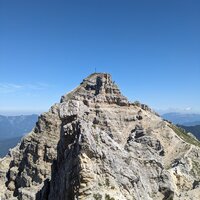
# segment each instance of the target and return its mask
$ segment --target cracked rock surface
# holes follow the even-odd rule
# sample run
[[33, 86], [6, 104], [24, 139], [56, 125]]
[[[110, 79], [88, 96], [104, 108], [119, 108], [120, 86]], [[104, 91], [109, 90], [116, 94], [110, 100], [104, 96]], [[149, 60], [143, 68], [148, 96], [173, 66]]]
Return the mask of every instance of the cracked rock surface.
[[179, 200], [195, 200], [200, 199], [200, 148], [182, 139], [172, 127], [172, 124], [163, 120], [147, 106], [142, 104], [129, 102], [121, 93], [118, 87], [112, 80], [110, 74], [96, 73], [86, 78], [76, 89], [66, 95], [62, 96], [60, 103], [53, 105], [49, 111], [41, 115], [33, 131], [23, 138], [21, 142], [13, 149], [9, 153], [6, 157], [0, 160], [0, 194], [1, 200], [74, 200]]

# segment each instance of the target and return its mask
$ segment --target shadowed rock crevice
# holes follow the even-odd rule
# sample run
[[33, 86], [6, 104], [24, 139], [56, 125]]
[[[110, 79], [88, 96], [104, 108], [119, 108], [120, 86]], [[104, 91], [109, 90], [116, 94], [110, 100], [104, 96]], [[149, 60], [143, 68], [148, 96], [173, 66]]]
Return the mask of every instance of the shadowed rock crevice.
[[35, 200], [47, 200], [50, 198], [48, 198], [50, 191], [50, 185], [51, 181], [48, 179], [46, 179], [43, 184], [43, 186], [41, 190], [36, 193], [36, 195]]
[[60, 200], [64, 199], [67, 200], [71, 200], [78, 199], [80, 182], [79, 171], [80, 173], [80, 163], [79, 156], [81, 145], [80, 147], [81, 138], [81, 134], [80, 123], [78, 120], [74, 120], [74, 116], [63, 119], [61, 129], [60, 140], [57, 147], [58, 152], [57, 153], [57, 159], [53, 161], [52, 167], [51, 180], [45, 182], [43, 187], [36, 195], [36, 200]]

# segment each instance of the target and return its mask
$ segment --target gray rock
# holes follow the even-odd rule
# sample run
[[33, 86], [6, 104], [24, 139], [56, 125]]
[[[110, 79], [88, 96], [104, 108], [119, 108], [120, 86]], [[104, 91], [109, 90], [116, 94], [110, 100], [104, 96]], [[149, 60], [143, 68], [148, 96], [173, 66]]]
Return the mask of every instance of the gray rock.
[[196, 200], [200, 198], [199, 183], [200, 177], [199, 173], [200, 157], [200, 148], [185, 141], [176, 134], [169, 123], [165, 122], [146, 105], [138, 103], [130, 103], [121, 93], [118, 87], [112, 80], [110, 74], [103, 74], [95, 73], [84, 79], [81, 85], [67, 95], [62, 96], [60, 103], [56, 104], [50, 108], [49, 112], [42, 114], [39, 119], [35, 128], [31, 133], [24, 137], [20, 145], [11, 150], [10, 155], [0, 161], [0, 196], [2, 200], [12, 199], [29, 200], [33, 199], [40, 200], [71, 200], [75, 199], [80, 200], [92, 200], [96, 199], [107, 200], [143, 200], [182, 199], [187, 196], [190, 199]]

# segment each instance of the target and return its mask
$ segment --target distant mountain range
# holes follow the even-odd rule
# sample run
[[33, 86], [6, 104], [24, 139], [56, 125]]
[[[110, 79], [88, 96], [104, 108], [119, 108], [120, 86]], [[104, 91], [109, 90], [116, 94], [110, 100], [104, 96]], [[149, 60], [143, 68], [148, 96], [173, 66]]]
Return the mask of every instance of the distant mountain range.
[[188, 126], [200, 125], [200, 114], [194, 114], [178, 113], [167, 113], [162, 115], [163, 118], [172, 122], [175, 124], [178, 124]]
[[186, 122], [182, 124], [185, 126], [195, 126], [200, 125], [200, 121], [195, 121], [193, 122]]
[[186, 130], [186, 132], [190, 132], [191, 133], [199, 140], [200, 140], [200, 114], [191, 114], [173, 113], [167, 113], [161, 116], [163, 117], [163, 118], [172, 122], [175, 124], [177, 124], [182, 128]]
[[32, 114], [34, 115], [30, 115], [12, 116], [4, 116], [0, 115], [0, 139], [6, 139], [20, 137], [31, 131], [35, 124], [38, 119], [38, 115]]
[[0, 157], [2, 157], [6, 155], [8, 153], [9, 149], [14, 147], [26, 133], [28, 133], [32, 130], [35, 125], [35, 124], [38, 119], [38, 115], [32, 114], [34, 115], [30, 115], [12, 116], [4, 116], [0, 115]]
[[199, 141], [200, 139], [200, 125], [192, 126], [187, 126], [179, 125], [180, 127], [186, 130], [186, 132], [189, 132], [193, 134]]
[[0, 157], [3, 157], [8, 153], [9, 149], [15, 147], [17, 143], [19, 143], [21, 139], [21, 137], [15, 137], [17, 138], [13, 138], [0, 140]]

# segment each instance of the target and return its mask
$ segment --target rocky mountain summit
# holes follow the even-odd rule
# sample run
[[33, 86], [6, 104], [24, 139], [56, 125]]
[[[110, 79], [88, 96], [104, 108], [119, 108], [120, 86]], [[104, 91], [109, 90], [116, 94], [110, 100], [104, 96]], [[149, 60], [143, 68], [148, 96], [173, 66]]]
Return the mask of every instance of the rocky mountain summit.
[[54, 105], [48, 112], [41, 115], [33, 131], [23, 138], [20, 144], [10, 151], [8, 155], [0, 161], [0, 194], [1, 200], [79, 200], [185, 200], [195, 200], [200, 199], [200, 143], [191, 136], [181, 132], [179, 128], [161, 118], [147, 106], [139, 103], [131, 103], [121, 93], [109, 74], [95, 73], [86, 78], [75, 90], [66, 95], [62, 96], [60, 103]]

